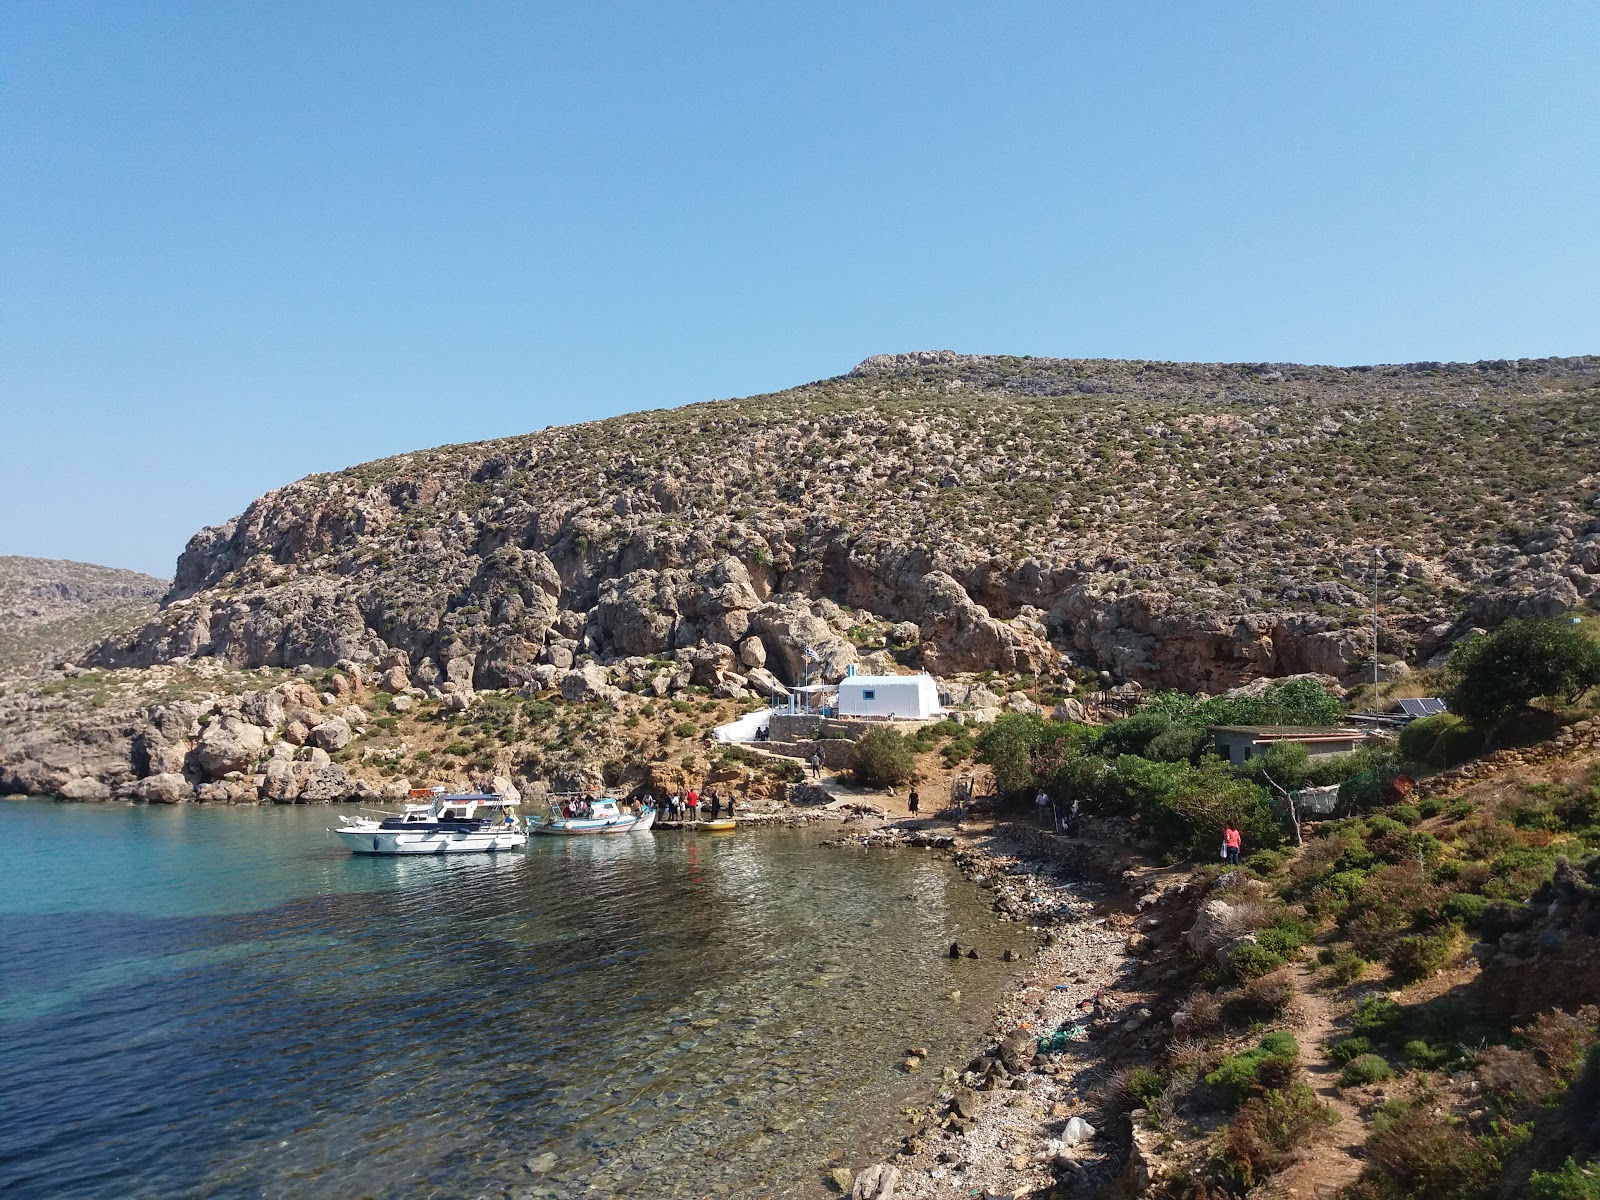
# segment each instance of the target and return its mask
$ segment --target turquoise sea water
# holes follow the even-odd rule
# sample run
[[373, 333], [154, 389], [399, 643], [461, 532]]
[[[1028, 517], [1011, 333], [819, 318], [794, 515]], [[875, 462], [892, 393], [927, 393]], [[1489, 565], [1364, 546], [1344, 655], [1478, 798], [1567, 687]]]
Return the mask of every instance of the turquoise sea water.
[[[25, 801], [0, 804], [0, 1194], [8, 1197], [817, 1196], [827, 1153], [893, 1105], [908, 1040], [930, 1048], [929, 1071], [968, 1058], [1004, 978], [994, 958], [1008, 940], [986, 913], [981, 895], [938, 855], [821, 848], [815, 830], [537, 841], [528, 853], [400, 860], [351, 855], [327, 832], [329, 809], [143, 808]], [[976, 963], [941, 956], [955, 937], [989, 951]]]

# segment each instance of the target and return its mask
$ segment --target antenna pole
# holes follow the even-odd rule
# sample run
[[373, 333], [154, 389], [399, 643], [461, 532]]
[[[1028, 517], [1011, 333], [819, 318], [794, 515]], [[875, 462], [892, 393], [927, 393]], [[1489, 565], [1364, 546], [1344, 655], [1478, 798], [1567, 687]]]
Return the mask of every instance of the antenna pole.
[[1379, 710], [1379, 637], [1378, 604], [1379, 568], [1381, 561], [1381, 547], [1374, 546], [1373, 553], [1371, 602], [1372, 614], [1373, 654], [1373, 711], [1375, 715]]

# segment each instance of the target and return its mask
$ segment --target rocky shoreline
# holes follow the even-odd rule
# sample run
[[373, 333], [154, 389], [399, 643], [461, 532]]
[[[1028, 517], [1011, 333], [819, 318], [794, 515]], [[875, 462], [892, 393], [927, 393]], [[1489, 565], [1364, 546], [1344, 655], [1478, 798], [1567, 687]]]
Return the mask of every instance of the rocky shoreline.
[[[993, 893], [996, 918], [1018, 925], [1017, 956], [1028, 961], [1026, 972], [992, 1016], [993, 1044], [966, 1064], [943, 1065], [910, 1111], [909, 1130], [896, 1139], [880, 1136], [857, 1151], [878, 1160], [854, 1172], [845, 1164], [830, 1167], [830, 1180], [842, 1192], [863, 1200], [1024, 1197], [1054, 1194], [1061, 1188], [1091, 1196], [1141, 1170], [1128, 1116], [1118, 1107], [1118, 1071], [1149, 1058], [1166, 1038], [1160, 1015], [1172, 1009], [1184, 972], [1148, 962], [1149, 934], [1169, 925], [1172, 905], [1191, 891], [1185, 874], [1136, 865], [1113, 829], [1087, 830], [1085, 838], [1069, 840], [1020, 825], [959, 825], [948, 833], [929, 822], [899, 821], [843, 837], [833, 843], [885, 848], [922, 847], [947, 851], [967, 879]], [[921, 1072], [914, 1046], [908, 1046], [907, 1070]]]

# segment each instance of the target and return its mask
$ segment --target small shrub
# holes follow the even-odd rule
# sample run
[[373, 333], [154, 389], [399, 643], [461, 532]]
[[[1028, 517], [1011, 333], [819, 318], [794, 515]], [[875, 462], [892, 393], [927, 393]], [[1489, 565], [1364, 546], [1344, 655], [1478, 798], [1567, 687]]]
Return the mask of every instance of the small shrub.
[[1401, 1006], [1394, 1000], [1381, 996], [1367, 996], [1357, 1003], [1352, 1016], [1353, 1031], [1356, 1035], [1367, 1037], [1376, 1043], [1383, 1040], [1400, 1025], [1403, 1016]]
[[1345, 1064], [1340, 1074], [1339, 1081], [1342, 1086], [1359, 1086], [1379, 1082], [1393, 1077], [1393, 1070], [1385, 1059], [1376, 1054], [1369, 1053], [1358, 1056]]
[[1258, 942], [1244, 942], [1233, 949], [1228, 956], [1228, 967], [1235, 977], [1242, 981], [1253, 980], [1285, 965], [1285, 958]]
[[1481, 920], [1484, 910], [1490, 902], [1487, 897], [1473, 893], [1457, 893], [1446, 902], [1443, 911], [1445, 917], [1470, 929], [1477, 928]]
[[1533, 1171], [1529, 1179], [1529, 1192], [1533, 1200], [1600, 1200], [1600, 1165], [1590, 1164], [1580, 1168], [1570, 1155], [1558, 1171]]
[[1337, 986], [1345, 987], [1359, 980], [1366, 972], [1370, 964], [1359, 955], [1352, 952], [1345, 952], [1334, 955], [1329, 965], [1331, 978]]
[[1251, 1099], [1242, 1108], [1225, 1135], [1219, 1166], [1221, 1174], [1240, 1190], [1249, 1190], [1288, 1164], [1291, 1156], [1310, 1136], [1318, 1126], [1331, 1123], [1335, 1118], [1331, 1110], [1320, 1102], [1304, 1081], [1296, 1081], [1289, 1087]]
[[1424, 800], [1417, 806], [1420, 814], [1424, 819], [1428, 819], [1439, 816], [1445, 809], [1444, 801], [1437, 797], [1431, 797]]
[[1136, 1067], [1122, 1075], [1117, 1082], [1115, 1090], [1117, 1100], [1126, 1109], [1150, 1108], [1166, 1089], [1168, 1080], [1163, 1073], [1147, 1067]]
[[1280, 969], [1250, 981], [1231, 996], [1228, 1005], [1230, 1018], [1246, 1021], [1271, 1019], [1287, 1011], [1294, 998], [1295, 988], [1287, 970]]
[[1406, 1043], [1403, 1049], [1403, 1054], [1408, 1064], [1414, 1069], [1423, 1070], [1435, 1069], [1445, 1064], [1451, 1058], [1448, 1051], [1434, 1047], [1424, 1039], [1414, 1039]]
[[686, 721], [678, 724], [673, 728], [673, 733], [679, 738], [687, 739], [695, 737], [699, 733], [699, 728], [695, 723]]
[[1422, 819], [1422, 814], [1417, 808], [1409, 805], [1398, 805], [1390, 810], [1390, 815], [1397, 821], [1408, 827], [1418, 824]]
[[1191, 994], [1174, 1020], [1174, 1027], [1187, 1037], [1203, 1037], [1220, 1030], [1222, 1023], [1222, 1004], [1213, 992], [1198, 990]]
[[1454, 959], [1459, 947], [1459, 936], [1456, 930], [1452, 927], [1440, 932], [1402, 937], [1389, 952], [1385, 962], [1399, 979], [1409, 981], [1424, 979], [1448, 965]]
[[1225, 1058], [1205, 1078], [1205, 1083], [1227, 1090], [1239, 1098], [1266, 1084], [1261, 1078], [1263, 1071], [1280, 1080], [1286, 1067], [1297, 1069], [1298, 1057], [1298, 1045], [1292, 1034], [1280, 1032], [1265, 1036], [1257, 1046]]
[[1413, 1197], [1419, 1200], [1433, 1200], [1476, 1195], [1493, 1181], [1500, 1167], [1497, 1158], [1454, 1121], [1423, 1108], [1409, 1108], [1384, 1123], [1365, 1143], [1364, 1151], [1369, 1163], [1353, 1193], [1359, 1197]]
[[1336, 1063], [1343, 1065], [1361, 1056], [1371, 1052], [1372, 1046], [1370, 1039], [1362, 1036], [1354, 1036], [1341, 1039], [1330, 1046], [1329, 1055]]
[[1292, 856], [1288, 851], [1278, 850], [1259, 850], [1249, 856], [1245, 864], [1254, 872], [1264, 877], [1272, 875]]

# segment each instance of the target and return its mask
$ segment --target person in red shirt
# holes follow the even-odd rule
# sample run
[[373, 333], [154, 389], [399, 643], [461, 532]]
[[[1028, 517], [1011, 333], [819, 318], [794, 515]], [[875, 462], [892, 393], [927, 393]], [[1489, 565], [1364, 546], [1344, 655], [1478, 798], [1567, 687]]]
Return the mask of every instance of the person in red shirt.
[[700, 800], [698, 792], [692, 787], [687, 794], [686, 801], [689, 812], [689, 819], [696, 822], [699, 818], [699, 808]]
[[1239, 829], [1230, 821], [1225, 826], [1223, 845], [1227, 863], [1233, 866], [1239, 865], [1242, 839]]

